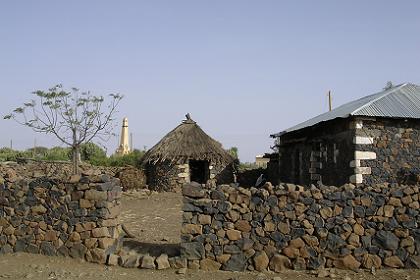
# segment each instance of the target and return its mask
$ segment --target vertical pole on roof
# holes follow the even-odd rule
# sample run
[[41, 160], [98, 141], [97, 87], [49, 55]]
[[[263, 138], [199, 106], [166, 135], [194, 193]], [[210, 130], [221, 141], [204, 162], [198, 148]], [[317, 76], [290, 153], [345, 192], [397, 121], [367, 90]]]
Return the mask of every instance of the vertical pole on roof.
[[132, 153], [133, 149], [133, 133], [130, 133], [130, 150]]
[[333, 110], [332, 109], [332, 99], [331, 90], [328, 91], [329, 106], [329, 111]]

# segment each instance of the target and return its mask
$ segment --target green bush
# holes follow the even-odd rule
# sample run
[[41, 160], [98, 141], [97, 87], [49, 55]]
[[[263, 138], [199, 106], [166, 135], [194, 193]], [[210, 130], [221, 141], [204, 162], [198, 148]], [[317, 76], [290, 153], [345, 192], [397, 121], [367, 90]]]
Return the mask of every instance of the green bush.
[[236, 147], [232, 147], [226, 151], [235, 159], [236, 159], [240, 158], [238, 156], [238, 148]]
[[142, 157], [145, 153], [145, 151], [143, 151], [135, 149], [130, 153], [126, 155], [113, 155], [105, 160], [107, 161], [105, 162], [101, 162], [101, 164], [96, 164], [99, 162], [91, 162], [91, 163], [96, 165], [115, 166], [113, 167], [130, 165], [132, 166], [139, 167], [139, 164]]
[[106, 160], [107, 156], [106, 155], [106, 151], [96, 144], [89, 142], [90, 143], [82, 144], [80, 147], [80, 151], [81, 159], [82, 161], [93, 162]]
[[[126, 155], [113, 155], [107, 158], [106, 152], [99, 146], [93, 143], [88, 143], [81, 146], [80, 151], [82, 161], [98, 166], [111, 166], [115, 167], [131, 165], [135, 167], [139, 167], [140, 160], [145, 153], [145, 151], [135, 149], [130, 153]], [[0, 149], [0, 161], [16, 161], [17, 158], [34, 158], [42, 160], [59, 161], [66, 161], [71, 160], [72, 153], [71, 148], [63, 147], [54, 147], [50, 149], [42, 147], [37, 147], [29, 149], [25, 151], [18, 151], [5, 147]]]
[[12, 149], [5, 147], [1, 148], [0, 149], [0, 161], [16, 161], [17, 156], [18, 158], [19, 151], [16, 151]]
[[22, 156], [24, 157], [39, 158], [43, 159], [48, 153], [49, 149], [45, 147], [38, 146], [36, 147], [30, 148], [25, 151], [23, 154], [28, 156]]
[[71, 148], [59, 147], [54, 147], [50, 149], [49, 149], [43, 159], [47, 160], [56, 161], [67, 161], [71, 159]]

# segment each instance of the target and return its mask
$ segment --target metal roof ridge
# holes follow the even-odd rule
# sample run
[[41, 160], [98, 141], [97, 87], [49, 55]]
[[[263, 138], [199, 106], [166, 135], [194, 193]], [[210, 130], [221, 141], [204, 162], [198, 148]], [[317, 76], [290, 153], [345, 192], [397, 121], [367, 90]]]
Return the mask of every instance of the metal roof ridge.
[[355, 110], [349, 113], [350, 116], [367, 107], [379, 100], [393, 93], [398, 89], [400, 89], [407, 85], [408, 85], [408, 83], [404, 83], [399, 85], [398, 85], [391, 89], [387, 92], [377, 93], [381, 95], [380, 96], [366, 103]]

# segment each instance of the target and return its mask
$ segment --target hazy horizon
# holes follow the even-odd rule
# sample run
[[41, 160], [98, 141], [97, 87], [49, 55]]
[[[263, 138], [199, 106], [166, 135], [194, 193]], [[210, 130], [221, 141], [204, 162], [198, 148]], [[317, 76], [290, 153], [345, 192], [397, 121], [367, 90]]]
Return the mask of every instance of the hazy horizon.
[[[43, 1], [0, 1], [0, 70], [1, 98], [0, 115], [5, 115], [31, 98], [30, 92], [40, 89], [44, 90], [60, 83], [66, 88], [75, 87], [101, 95], [119, 92], [125, 96], [120, 105], [116, 131], [118, 135], [123, 117], [128, 117], [130, 130], [133, 134], [135, 148], [151, 147], [183, 120], [186, 113], [190, 113], [206, 133], [223, 144], [224, 148], [238, 147], [241, 161], [253, 162], [257, 154], [268, 153], [273, 142], [269, 136], [328, 110], [327, 91], [333, 92], [333, 107], [382, 90], [388, 80], [396, 84], [407, 82], [420, 84], [418, 66], [420, 62], [420, 22], [418, 1], [251, 1], [82, 1], [60, 2], [47, 0]], [[9, 146], [12, 139], [16, 149], [32, 148], [36, 139], [37, 145], [50, 147], [60, 144], [53, 136], [40, 135], [11, 121], [0, 120], [0, 146]], [[109, 154], [118, 147], [118, 137], [113, 137], [106, 145]]]

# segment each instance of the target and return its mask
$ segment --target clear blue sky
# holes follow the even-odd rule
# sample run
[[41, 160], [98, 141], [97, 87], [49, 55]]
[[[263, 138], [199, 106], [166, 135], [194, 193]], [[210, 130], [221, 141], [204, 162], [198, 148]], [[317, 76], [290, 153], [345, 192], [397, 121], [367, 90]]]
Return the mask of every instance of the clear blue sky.
[[[74, 87], [100, 94], [119, 92], [125, 95], [118, 117], [128, 116], [135, 147], [152, 146], [183, 119], [188, 111], [204, 130], [226, 147], [237, 146], [242, 161], [253, 161], [255, 155], [270, 151], [270, 133], [278, 132], [327, 110], [326, 90], [332, 89], [335, 106], [382, 89], [389, 80], [399, 83], [408, 81], [419, 84], [420, 46], [420, 1], [415, 1], [213, 1], [34, 1], [0, 1], [0, 115], [4, 114], [31, 98], [30, 92], [60, 83], [69, 88]], [[56, 145], [54, 138], [39, 135], [10, 121], [0, 120], [0, 146], [8, 146], [11, 138], [18, 149], [31, 147], [36, 137], [38, 145], [49, 146]], [[117, 138], [106, 143], [110, 153], [117, 147]]]

